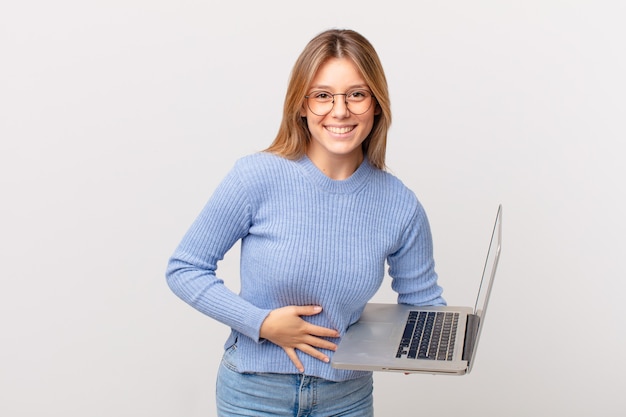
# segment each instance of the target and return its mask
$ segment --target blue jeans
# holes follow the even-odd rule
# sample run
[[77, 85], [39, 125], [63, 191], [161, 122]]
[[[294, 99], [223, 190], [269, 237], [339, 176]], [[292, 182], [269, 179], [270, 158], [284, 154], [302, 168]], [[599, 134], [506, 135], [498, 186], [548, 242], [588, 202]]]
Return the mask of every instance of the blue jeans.
[[336, 382], [300, 374], [238, 373], [236, 366], [236, 344], [225, 352], [217, 376], [217, 409], [219, 417], [247, 416], [252, 417], [329, 417], [333, 416], [356, 417], [373, 417], [373, 378], [369, 376], [341, 382]]

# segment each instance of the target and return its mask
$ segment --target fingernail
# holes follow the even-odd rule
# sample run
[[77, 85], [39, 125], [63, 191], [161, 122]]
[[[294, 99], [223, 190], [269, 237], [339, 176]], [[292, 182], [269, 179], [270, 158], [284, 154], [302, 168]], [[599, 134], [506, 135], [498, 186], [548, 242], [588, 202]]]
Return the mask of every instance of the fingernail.
[[314, 311], [316, 312], [320, 312], [322, 311], [322, 307], [320, 306], [314, 306]]

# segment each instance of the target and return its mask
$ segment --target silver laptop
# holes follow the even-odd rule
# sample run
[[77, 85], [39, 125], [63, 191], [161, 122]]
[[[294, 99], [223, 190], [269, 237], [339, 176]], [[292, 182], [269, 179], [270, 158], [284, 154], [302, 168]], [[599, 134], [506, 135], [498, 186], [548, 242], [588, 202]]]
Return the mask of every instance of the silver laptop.
[[332, 358], [331, 365], [339, 369], [384, 371], [457, 375], [468, 374], [472, 368], [480, 335], [484, 322], [488, 302], [495, 276], [500, 254], [502, 230], [502, 205], [499, 205], [475, 305], [473, 308], [469, 307], [440, 306], [422, 307], [399, 304], [368, 303], [359, 321], [349, 327]]

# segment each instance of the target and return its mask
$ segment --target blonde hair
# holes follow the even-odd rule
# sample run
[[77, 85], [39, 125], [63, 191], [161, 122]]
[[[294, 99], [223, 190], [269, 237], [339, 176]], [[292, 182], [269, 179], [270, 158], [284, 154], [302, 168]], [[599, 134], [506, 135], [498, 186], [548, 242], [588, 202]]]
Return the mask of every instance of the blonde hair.
[[330, 29], [319, 34], [308, 43], [296, 61], [292, 70], [284, 103], [282, 121], [273, 143], [265, 150], [290, 159], [300, 159], [305, 153], [311, 136], [305, 119], [300, 115], [308, 89], [319, 68], [330, 58], [349, 58], [355, 64], [371, 90], [380, 109], [380, 113], [376, 115], [371, 132], [362, 144], [363, 151], [372, 165], [380, 169], [385, 169], [386, 144], [388, 131], [391, 124], [391, 110], [387, 83], [383, 68], [377, 53], [369, 41], [357, 32], [345, 29]]

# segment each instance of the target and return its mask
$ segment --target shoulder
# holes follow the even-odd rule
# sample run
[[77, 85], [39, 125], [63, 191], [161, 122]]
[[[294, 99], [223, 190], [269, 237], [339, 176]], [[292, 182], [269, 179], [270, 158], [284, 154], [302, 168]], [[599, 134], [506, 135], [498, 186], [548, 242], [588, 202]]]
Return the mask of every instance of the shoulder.
[[234, 170], [247, 174], [252, 174], [260, 170], [264, 171], [278, 171], [283, 170], [290, 165], [294, 163], [293, 162], [283, 157], [267, 152], [259, 152], [240, 157], [235, 163]]
[[293, 182], [294, 176], [298, 175], [298, 170], [295, 162], [280, 156], [266, 152], [259, 152], [244, 156], [237, 160], [233, 168], [232, 173], [249, 193], [254, 194], [259, 192], [263, 193], [269, 189], [280, 187], [284, 184], [288, 184]]
[[415, 207], [420, 205], [417, 197], [413, 190], [408, 187], [404, 182], [394, 175], [389, 172], [378, 169], [375, 169], [373, 177], [376, 188], [388, 198], [392, 201], [398, 201], [399, 203]]
[[406, 227], [411, 224], [424, 224], [428, 222], [426, 211], [416, 193], [397, 177], [387, 171], [377, 170], [373, 176], [373, 192], [376, 193], [376, 200], [381, 202], [384, 206], [385, 212], [399, 225]]

